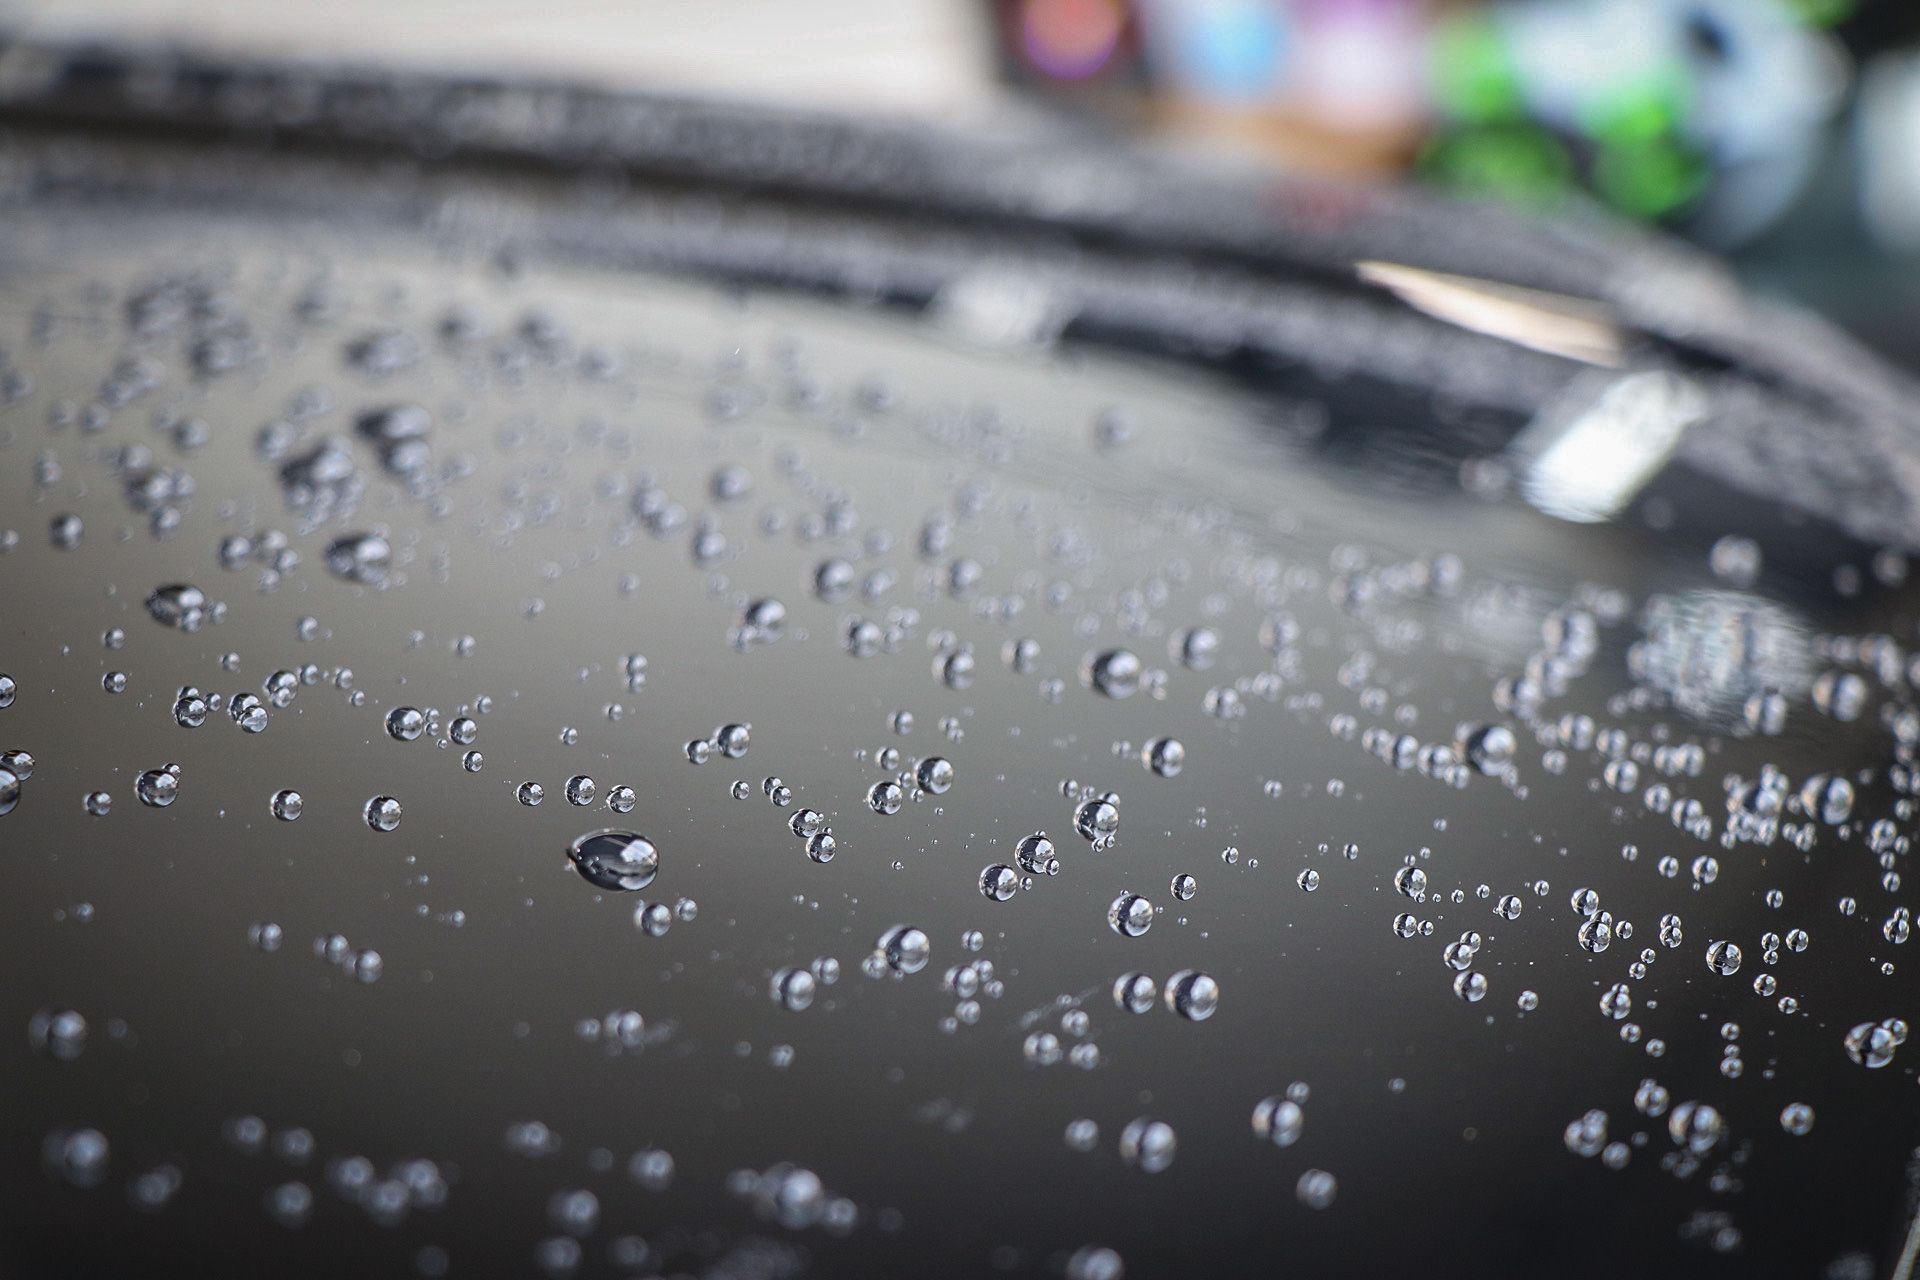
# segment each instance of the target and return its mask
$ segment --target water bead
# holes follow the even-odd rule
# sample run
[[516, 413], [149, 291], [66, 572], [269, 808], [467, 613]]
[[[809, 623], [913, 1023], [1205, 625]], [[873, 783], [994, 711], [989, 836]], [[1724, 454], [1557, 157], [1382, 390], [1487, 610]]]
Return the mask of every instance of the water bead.
[[1291, 1146], [1297, 1141], [1304, 1127], [1304, 1110], [1292, 1099], [1282, 1096], [1264, 1098], [1255, 1108], [1252, 1117], [1253, 1132], [1261, 1139], [1279, 1147]]
[[896, 925], [882, 934], [876, 946], [877, 953], [883, 958], [886, 967], [899, 974], [909, 975], [922, 971], [931, 957], [931, 943], [927, 935], [917, 927], [906, 925]]
[[890, 780], [884, 780], [874, 784], [868, 794], [868, 803], [873, 812], [883, 815], [897, 814], [902, 807], [903, 799], [903, 792], [899, 784]]
[[946, 758], [935, 756], [927, 758], [920, 763], [916, 772], [916, 778], [921, 789], [935, 795], [945, 794], [952, 787], [955, 777], [954, 767]]
[[1872, 1069], [1882, 1069], [1893, 1061], [1897, 1049], [1905, 1037], [1905, 1025], [1892, 1018], [1879, 1023], [1863, 1023], [1855, 1025], [1844, 1035], [1843, 1044], [1849, 1057], [1856, 1063]]
[[1031, 874], [1052, 876], [1058, 873], [1060, 866], [1053, 843], [1042, 833], [1036, 832], [1020, 839], [1016, 847], [1016, 860], [1021, 869]]
[[1393, 882], [1396, 891], [1415, 900], [1424, 900], [1428, 883], [1428, 878], [1423, 870], [1414, 866], [1403, 866], [1394, 873]]
[[1106, 697], [1118, 700], [1128, 698], [1139, 690], [1144, 665], [1136, 655], [1126, 649], [1114, 649], [1091, 655], [1083, 672], [1083, 678], [1097, 691]]
[[1020, 884], [1020, 874], [1007, 864], [995, 863], [983, 869], [980, 878], [981, 893], [990, 901], [999, 902], [1007, 901], [1018, 891]]
[[793, 1012], [803, 1011], [813, 1003], [817, 989], [817, 980], [811, 969], [788, 967], [776, 971], [770, 980], [769, 993], [774, 1002]]
[[1735, 974], [1741, 966], [1743, 957], [1740, 947], [1736, 944], [1728, 941], [1715, 941], [1709, 944], [1706, 954], [1706, 964], [1711, 971], [1723, 977]]
[[189, 633], [198, 631], [208, 618], [208, 599], [199, 588], [188, 584], [170, 584], [155, 588], [146, 599], [145, 605], [150, 617], [164, 626]]
[[387, 733], [396, 741], [411, 742], [420, 738], [426, 726], [426, 716], [421, 710], [407, 705], [393, 708], [388, 714], [385, 721]]
[[1120, 1154], [1125, 1163], [1146, 1173], [1159, 1173], [1170, 1167], [1176, 1154], [1177, 1138], [1174, 1129], [1164, 1121], [1142, 1117], [1131, 1122], [1123, 1129], [1119, 1143]]
[[364, 807], [363, 815], [368, 826], [377, 832], [391, 832], [400, 824], [402, 813], [401, 803], [392, 796], [380, 795], [369, 799]]
[[1205, 1021], [1217, 1011], [1220, 998], [1220, 986], [1211, 976], [1196, 970], [1181, 970], [1167, 979], [1164, 991], [1164, 1002], [1169, 1010], [1190, 1021]]
[[1104, 799], [1086, 801], [1075, 812], [1075, 829], [1088, 841], [1099, 844], [1117, 834], [1120, 813], [1115, 805]]
[[151, 807], [163, 808], [171, 805], [177, 797], [179, 781], [175, 773], [163, 769], [143, 771], [137, 778], [135, 786], [136, 794], [141, 803]]
[[1149, 1012], [1159, 1000], [1160, 986], [1150, 975], [1134, 972], [1121, 975], [1113, 984], [1112, 995], [1115, 1006], [1123, 1011], [1137, 1015]]
[[88, 1024], [83, 1015], [73, 1009], [56, 1007], [37, 1011], [28, 1022], [28, 1043], [36, 1052], [63, 1062], [77, 1059], [84, 1049], [88, 1034]]
[[1065, 1054], [1058, 1036], [1050, 1032], [1036, 1032], [1029, 1035], [1023, 1043], [1022, 1052], [1027, 1061], [1035, 1066], [1048, 1067], [1057, 1064]]
[[1107, 913], [1108, 922], [1115, 933], [1131, 938], [1143, 935], [1151, 928], [1155, 914], [1154, 909], [1148, 900], [1137, 894], [1123, 893], [1114, 900]]
[[658, 849], [645, 837], [626, 831], [607, 829], [586, 834], [573, 841], [568, 848], [568, 857], [581, 876], [597, 887], [611, 891], [632, 892], [646, 888], [655, 879], [659, 865]]
[[1142, 751], [1142, 761], [1150, 771], [1163, 778], [1173, 778], [1183, 770], [1186, 754], [1184, 746], [1176, 739], [1163, 737], [1151, 740]]

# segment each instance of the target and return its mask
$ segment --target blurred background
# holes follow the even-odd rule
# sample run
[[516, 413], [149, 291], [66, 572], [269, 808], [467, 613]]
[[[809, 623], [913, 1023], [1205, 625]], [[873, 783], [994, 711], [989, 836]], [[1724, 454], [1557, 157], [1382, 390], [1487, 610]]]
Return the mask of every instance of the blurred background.
[[0, 27], [36, 39], [176, 43], [229, 54], [568, 81], [995, 128], [1040, 115], [1101, 142], [1123, 139], [1219, 164], [1417, 183], [1551, 213], [1590, 204], [1669, 229], [1726, 257], [1755, 290], [1811, 305], [1909, 369], [1920, 363], [1920, 0], [451, 0], [337, 0], [308, 4], [190, 0], [0, 0]]

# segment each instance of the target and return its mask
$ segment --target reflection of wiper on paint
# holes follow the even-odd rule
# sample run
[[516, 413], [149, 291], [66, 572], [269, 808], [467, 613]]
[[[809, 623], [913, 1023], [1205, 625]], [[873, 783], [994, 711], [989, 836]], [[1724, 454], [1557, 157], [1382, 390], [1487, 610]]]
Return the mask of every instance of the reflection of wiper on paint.
[[[1509, 459], [1519, 465], [1521, 494], [1538, 510], [1561, 519], [1588, 522], [1614, 518], [1634, 500], [1673, 457], [1686, 431], [1709, 413], [1709, 396], [1694, 380], [1678, 372], [1653, 368], [1617, 373], [1588, 372], [1539, 409], [1508, 450]], [[1510, 284], [1369, 259], [1356, 264], [1357, 276], [1433, 319], [1530, 349], [1612, 371], [1623, 366], [1633, 332], [1600, 302]]]
[[1540, 352], [1598, 366], [1619, 367], [1625, 354], [1627, 332], [1605, 305], [1589, 300], [1505, 283], [1376, 260], [1363, 260], [1354, 265], [1361, 281], [1381, 287], [1422, 313], [1453, 325]]
[[1619, 374], [1589, 372], [1574, 380], [1561, 395], [1546, 404], [1507, 449], [1521, 469], [1521, 493], [1533, 507], [1558, 518], [1582, 523], [1610, 519], [1626, 509], [1674, 455], [1685, 432], [1708, 414], [1708, 397], [1695, 382], [1681, 375], [1657, 369]]

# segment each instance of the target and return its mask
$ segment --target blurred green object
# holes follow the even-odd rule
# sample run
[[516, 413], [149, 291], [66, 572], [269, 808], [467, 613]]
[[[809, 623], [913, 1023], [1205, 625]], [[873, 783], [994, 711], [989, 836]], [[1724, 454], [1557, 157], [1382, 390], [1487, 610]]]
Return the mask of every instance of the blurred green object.
[[1443, 26], [1436, 36], [1433, 60], [1433, 89], [1439, 109], [1454, 119], [1474, 121], [1511, 120], [1522, 112], [1519, 75], [1504, 39], [1494, 23], [1480, 14]]
[[1854, 16], [1858, 10], [1857, 0], [1784, 0], [1785, 6], [1800, 20], [1811, 26], [1820, 27], [1831, 27], [1846, 21]]
[[1657, 218], [1687, 207], [1704, 189], [1711, 173], [1706, 158], [1676, 134], [1668, 133], [1649, 138], [1606, 141], [1600, 145], [1591, 164], [1590, 175], [1594, 191], [1612, 207], [1639, 218]]
[[1589, 109], [1587, 127], [1596, 148], [1588, 174], [1595, 193], [1617, 210], [1641, 218], [1658, 218], [1683, 208], [1702, 192], [1712, 173], [1706, 156], [1681, 133], [1687, 113], [1688, 82], [1676, 67]]
[[1432, 82], [1441, 123], [1419, 157], [1420, 173], [1437, 184], [1460, 193], [1537, 207], [1549, 206], [1583, 188], [1614, 209], [1640, 219], [1656, 219], [1681, 211], [1703, 191], [1712, 173], [1707, 156], [1685, 136], [1693, 92], [1686, 66], [1665, 59], [1630, 68], [1578, 104], [1577, 120], [1570, 129], [1557, 130], [1533, 117], [1526, 100], [1524, 75], [1509, 36], [1491, 13], [1472, 13], [1441, 25], [1433, 43]]
[[1520, 118], [1459, 126], [1443, 130], [1423, 148], [1419, 161], [1420, 172], [1431, 181], [1456, 192], [1543, 209], [1561, 201], [1574, 186], [1574, 165], [1567, 148], [1550, 132]]

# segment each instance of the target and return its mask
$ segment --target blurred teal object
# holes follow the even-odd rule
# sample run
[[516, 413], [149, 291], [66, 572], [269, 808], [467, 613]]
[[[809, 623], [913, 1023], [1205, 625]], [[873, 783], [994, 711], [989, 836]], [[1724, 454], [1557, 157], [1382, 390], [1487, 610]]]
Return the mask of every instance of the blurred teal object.
[[1177, 90], [1199, 101], [1228, 104], [1247, 104], [1273, 99], [1284, 84], [1292, 36], [1291, 19], [1281, 0], [1142, 0], [1140, 6], [1148, 55], [1156, 72]]

